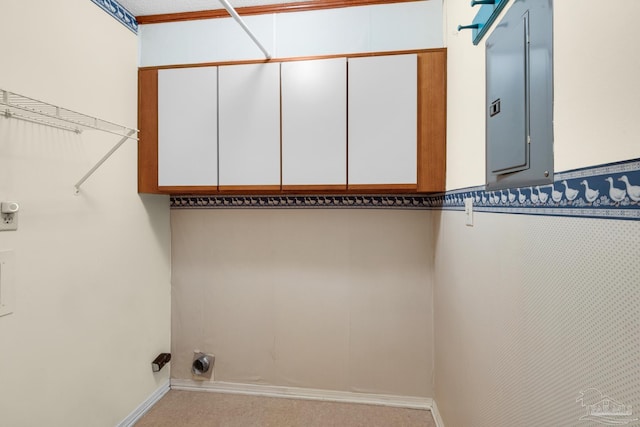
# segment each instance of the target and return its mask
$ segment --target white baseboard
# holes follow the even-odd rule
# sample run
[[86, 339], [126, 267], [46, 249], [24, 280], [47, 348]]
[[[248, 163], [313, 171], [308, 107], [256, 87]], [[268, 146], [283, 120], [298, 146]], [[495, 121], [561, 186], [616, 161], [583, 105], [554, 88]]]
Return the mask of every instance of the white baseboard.
[[170, 382], [171, 381], [167, 380], [143, 402], [132, 412], [124, 419], [120, 423], [115, 426], [117, 427], [130, 427], [134, 425], [142, 416], [170, 390]]
[[212, 382], [188, 380], [171, 379], [171, 389], [177, 390], [200, 391], [273, 397], [328, 401], [350, 403], [357, 403], [426, 410], [431, 410], [434, 401], [430, 398], [374, 394], [290, 387], [222, 382], [216, 381]]
[[444, 427], [444, 423], [438, 410], [435, 399], [432, 402], [431, 412], [435, 422], [436, 426], [437, 427]]
[[440, 415], [435, 401], [431, 398], [361, 393], [291, 387], [249, 384], [171, 379], [164, 383], [122, 421], [115, 427], [131, 427], [171, 389], [179, 390], [212, 392], [298, 399], [367, 404], [414, 409], [427, 410], [431, 412], [437, 427], [444, 427], [444, 423]]

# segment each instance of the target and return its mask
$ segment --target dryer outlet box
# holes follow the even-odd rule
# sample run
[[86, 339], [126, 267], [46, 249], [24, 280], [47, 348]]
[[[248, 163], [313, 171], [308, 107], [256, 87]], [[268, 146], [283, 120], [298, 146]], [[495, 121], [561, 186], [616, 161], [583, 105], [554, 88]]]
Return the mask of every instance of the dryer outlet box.
[[213, 381], [213, 374], [215, 358], [213, 354], [204, 353], [197, 350], [194, 353], [191, 369], [193, 379], [201, 381], [206, 380]]

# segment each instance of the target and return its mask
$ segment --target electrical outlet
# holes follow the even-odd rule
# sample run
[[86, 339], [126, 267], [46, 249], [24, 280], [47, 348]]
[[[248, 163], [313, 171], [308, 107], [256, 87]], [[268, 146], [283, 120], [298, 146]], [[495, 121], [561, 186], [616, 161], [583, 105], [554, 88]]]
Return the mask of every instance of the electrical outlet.
[[17, 211], [12, 213], [0, 213], [0, 231], [10, 231], [17, 230], [18, 226], [18, 215]]
[[465, 198], [465, 213], [466, 225], [469, 226], [473, 226], [473, 198]]

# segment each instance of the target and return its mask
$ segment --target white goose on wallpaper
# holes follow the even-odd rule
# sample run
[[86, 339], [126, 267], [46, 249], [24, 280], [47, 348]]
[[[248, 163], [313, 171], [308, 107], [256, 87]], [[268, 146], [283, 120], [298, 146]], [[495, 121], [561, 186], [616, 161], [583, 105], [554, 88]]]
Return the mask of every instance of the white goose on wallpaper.
[[578, 196], [579, 192], [580, 191], [569, 187], [567, 181], [563, 179], [562, 183], [565, 187], [565, 195], [568, 201], [572, 201]]
[[613, 183], [613, 179], [612, 177], [608, 177], [607, 176], [606, 181], [608, 181], [610, 186], [609, 195], [612, 201], [619, 203], [624, 200], [626, 195], [626, 191], [624, 189], [620, 189], [614, 186]]
[[592, 203], [598, 198], [599, 194], [599, 190], [589, 188], [587, 180], [583, 180], [582, 179], [581, 184], [585, 186], [585, 198], [587, 202]]
[[558, 203], [561, 201], [563, 194], [562, 192], [555, 190], [555, 187], [552, 183], [551, 188], [552, 188], [552, 192], [551, 196], [553, 201], [557, 203]]
[[542, 204], [545, 204], [547, 201], [549, 196], [548, 193], [545, 192], [540, 189], [540, 186], [536, 186], [536, 191], [537, 189], [539, 199]]
[[518, 201], [520, 204], [524, 204], [526, 201], [526, 195], [522, 194], [522, 193], [520, 189], [521, 188], [517, 188], [518, 194]]
[[504, 193], [502, 189], [500, 192], [501, 203], [503, 204], [507, 204], [507, 195], [505, 194]]
[[640, 202], [640, 185], [631, 185], [627, 176], [623, 175], [617, 180], [624, 182], [626, 186], [626, 191], [632, 201], [636, 202]]
[[508, 199], [510, 203], [513, 203], [515, 201], [516, 197], [516, 195], [515, 194], [510, 192], [510, 189], [507, 189]]
[[495, 198], [494, 192], [490, 192], [489, 195], [489, 203], [493, 205], [496, 203]]
[[530, 193], [530, 198], [533, 204], [537, 204], [539, 203], [539, 199], [538, 195], [534, 193], [534, 191], [532, 187], [529, 187]]

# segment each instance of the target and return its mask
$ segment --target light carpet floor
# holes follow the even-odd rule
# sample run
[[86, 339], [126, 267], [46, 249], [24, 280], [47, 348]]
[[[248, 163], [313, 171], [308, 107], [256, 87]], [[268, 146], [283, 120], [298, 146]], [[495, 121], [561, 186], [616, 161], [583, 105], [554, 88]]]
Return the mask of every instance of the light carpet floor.
[[136, 423], [134, 427], [189, 427], [193, 426], [220, 427], [251, 427], [255, 426], [266, 427], [322, 427], [326, 426], [355, 427], [436, 427], [430, 411], [360, 404], [341, 403], [241, 395], [210, 392], [196, 392], [171, 390], [146, 414]]

